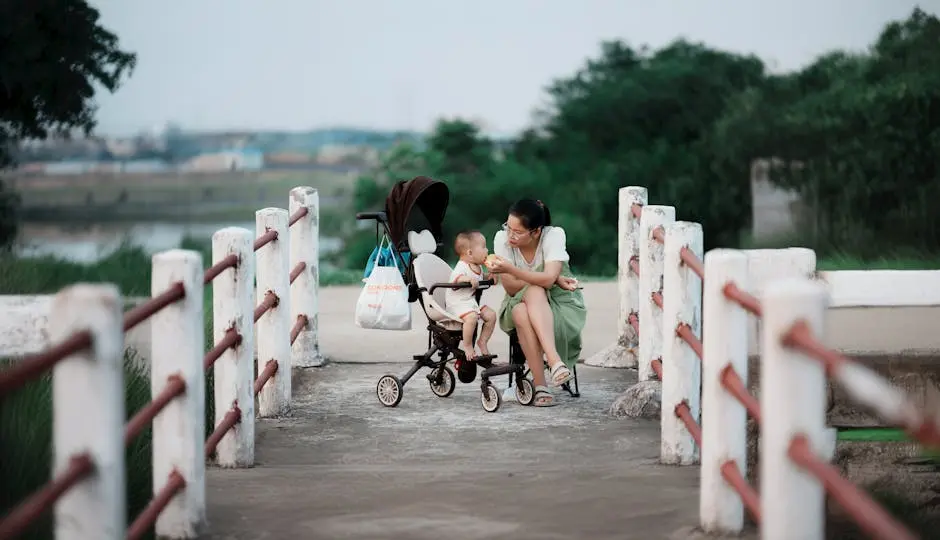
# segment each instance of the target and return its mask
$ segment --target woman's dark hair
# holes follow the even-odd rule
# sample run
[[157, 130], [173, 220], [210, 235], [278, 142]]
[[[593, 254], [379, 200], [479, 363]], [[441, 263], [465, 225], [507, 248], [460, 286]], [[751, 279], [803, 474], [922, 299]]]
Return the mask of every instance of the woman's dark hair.
[[513, 204], [509, 210], [509, 214], [519, 219], [524, 227], [530, 230], [538, 229], [547, 226], [551, 225], [551, 218], [549, 209], [542, 201], [533, 199], [520, 199]]

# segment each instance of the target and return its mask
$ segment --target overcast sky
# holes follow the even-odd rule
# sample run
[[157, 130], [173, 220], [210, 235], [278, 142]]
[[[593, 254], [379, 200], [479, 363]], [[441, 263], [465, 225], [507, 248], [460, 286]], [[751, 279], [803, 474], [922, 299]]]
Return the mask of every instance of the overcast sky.
[[121, 46], [138, 54], [138, 67], [116, 94], [99, 94], [99, 134], [126, 134], [176, 121], [187, 129], [209, 130], [239, 128], [296, 130], [336, 126], [426, 130], [441, 116], [459, 116], [481, 120], [489, 133], [509, 134], [527, 126], [532, 110], [543, 100], [543, 88], [554, 78], [571, 74], [599, 51], [600, 40], [620, 38], [633, 45], [659, 47], [679, 37], [738, 52], [754, 53], [780, 70], [798, 69], [819, 54], [836, 48], [860, 50], [871, 44], [886, 21], [906, 17], [916, 7], [938, 14], [939, 0], [475, 0], [91, 0], [101, 11], [103, 24], [120, 36]]

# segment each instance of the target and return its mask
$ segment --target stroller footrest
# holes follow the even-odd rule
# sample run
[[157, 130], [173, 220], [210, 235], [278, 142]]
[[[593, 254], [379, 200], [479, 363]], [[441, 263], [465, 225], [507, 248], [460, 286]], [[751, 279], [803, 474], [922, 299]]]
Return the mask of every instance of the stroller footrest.
[[495, 376], [503, 375], [511, 373], [520, 372], [523, 368], [518, 364], [510, 364], [499, 364], [488, 368], [483, 371], [481, 377], [485, 379]]

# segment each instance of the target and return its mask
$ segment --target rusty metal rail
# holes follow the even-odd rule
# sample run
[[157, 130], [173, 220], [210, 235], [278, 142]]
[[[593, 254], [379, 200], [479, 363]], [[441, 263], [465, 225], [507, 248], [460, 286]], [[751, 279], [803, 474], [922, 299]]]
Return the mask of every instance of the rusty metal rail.
[[209, 267], [204, 273], [203, 284], [206, 285], [210, 283], [225, 270], [229, 268], [235, 268], [239, 264], [238, 256], [234, 254], [230, 254], [215, 264]]
[[184, 394], [186, 389], [186, 383], [180, 374], [175, 374], [168, 377], [166, 385], [161, 393], [137, 412], [125, 426], [124, 441], [124, 445], [128, 446], [133, 439], [141, 433], [144, 429], [173, 399]]
[[661, 359], [653, 359], [650, 364], [652, 369], [657, 376], [660, 381], [664, 380], [663, 379], [662, 364]]
[[783, 345], [793, 348], [822, 363], [828, 375], [839, 383], [855, 401], [865, 405], [884, 420], [902, 429], [915, 440], [928, 447], [940, 449], [940, 428], [936, 418], [926, 414], [910, 401], [906, 393], [893, 386], [880, 376], [860, 366], [849, 358], [827, 347], [816, 338], [805, 321], [797, 321], [782, 338]]
[[182, 282], [176, 282], [172, 286], [162, 293], [135, 307], [127, 311], [124, 316], [123, 328], [125, 332], [135, 327], [139, 324], [164, 308], [184, 298], [185, 296], [185, 288]]
[[744, 309], [750, 313], [758, 317], [762, 317], [762, 309], [759, 300], [754, 296], [742, 290], [736, 284], [728, 282], [722, 289], [724, 296], [728, 299], [736, 302]]
[[642, 215], [642, 205], [635, 203], [631, 205], [631, 212], [633, 216], [637, 219], [640, 219]]
[[234, 348], [240, 345], [242, 341], [242, 336], [236, 332], [234, 328], [230, 328], [226, 332], [225, 336], [204, 356], [204, 369], [207, 370], [230, 348]]
[[739, 375], [729, 363], [722, 370], [720, 376], [720, 382], [724, 389], [741, 403], [759, 425], [761, 421], [761, 414], [760, 405], [757, 399], [748, 391]]
[[630, 268], [638, 277], [640, 274], [640, 270], [638, 257], [635, 256], [630, 258], [629, 263]]
[[300, 274], [304, 271], [306, 267], [306, 263], [303, 261], [299, 261], [295, 267], [290, 271], [289, 278], [289, 283], [292, 284]]
[[705, 274], [704, 263], [693, 251], [686, 246], [680, 250], [680, 260], [693, 271], [699, 278], [704, 279]]
[[241, 411], [236, 403], [225, 415], [220, 423], [216, 427], [212, 433], [207, 439], [204, 446], [205, 456], [209, 459], [215, 452], [219, 443], [227, 432], [240, 422], [241, 418]]
[[664, 245], [665, 239], [665, 228], [661, 225], [652, 229], [651, 234], [652, 238], [659, 244]]
[[264, 246], [278, 238], [278, 232], [275, 230], [271, 230], [269, 229], [262, 235], [255, 239], [253, 246], [254, 251], [258, 251], [260, 249]]
[[788, 457], [823, 484], [824, 488], [856, 521], [859, 526], [873, 538], [896, 540], [916, 540], [917, 538], [911, 531], [892, 517], [863, 491], [841, 476], [838, 470], [815, 455], [811, 449], [808, 441], [803, 435], [792, 438], [788, 451]]
[[260, 393], [264, 386], [278, 371], [278, 364], [276, 360], [272, 359], [267, 361], [264, 369], [259, 375], [254, 384], [254, 395], [256, 396]]
[[182, 475], [174, 469], [168, 476], [168, 481], [160, 491], [150, 502], [138, 516], [131, 525], [128, 530], [126, 536], [127, 540], [137, 540], [145, 535], [149, 528], [153, 526], [160, 514], [168, 505], [174, 496], [186, 488], [186, 482]]
[[95, 471], [95, 466], [89, 454], [80, 454], [71, 457], [68, 465], [62, 473], [27, 498], [0, 520], [0, 538], [6, 539], [15, 537], [22, 533], [27, 527], [50, 508], [70, 489]]
[[702, 433], [701, 428], [692, 415], [688, 404], [686, 401], [682, 401], [674, 408], [674, 413], [683, 423], [697, 445], [701, 448], [702, 440]]
[[271, 291], [266, 292], [262, 301], [254, 310], [254, 321], [255, 323], [268, 311], [278, 305], [279, 301], [278, 297]]
[[293, 214], [289, 217], [289, 221], [288, 226], [292, 226], [298, 221], [304, 217], [308, 214], [308, 207], [301, 207]]
[[295, 342], [297, 338], [306, 326], [309, 320], [307, 316], [303, 314], [299, 314], [297, 318], [293, 327], [290, 333], [290, 340], [291, 346]]
[[758, 492], [751, 486], [743, 476], [735, 461], [729, 460], [720, 466], [720, 471], [723, 478], [737, 493], [756, 523], [761, 524], [760, 498]]
[[697, 338], [689, 325], [685, 323], [678, 323], [676, 330], [676, 335], [685, 341], [688, 346], [694, 351], [700, 360], [703, 358], [703, 343]]
[[92, 344], [91, 332], [83, 331], [75, 334], [39, 353], [22, 357], [11, 367], [0, 371], [0, 396], [3, 396], [45, 373], [66, 357], [79, 351], [89, 348]]
[[663, 296], [661, 291], [651, 293], [651, 299], [653, 303], [661, 309], [663, 308]]

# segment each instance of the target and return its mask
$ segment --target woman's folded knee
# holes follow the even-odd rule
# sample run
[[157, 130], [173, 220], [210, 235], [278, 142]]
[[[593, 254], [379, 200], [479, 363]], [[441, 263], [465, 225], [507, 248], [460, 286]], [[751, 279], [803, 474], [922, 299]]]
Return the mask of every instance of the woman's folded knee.
[[530, 325], [527, 307], [521, 303], [513, 307], [511, 313], [513, 321], [517, 327], [522, 326]]
[[523, 298], [523, 302], [529, 303], [548, 304], [548, 299], [547, 293], [544, 288], [536, 286], [529, 286], [525, 292]]

